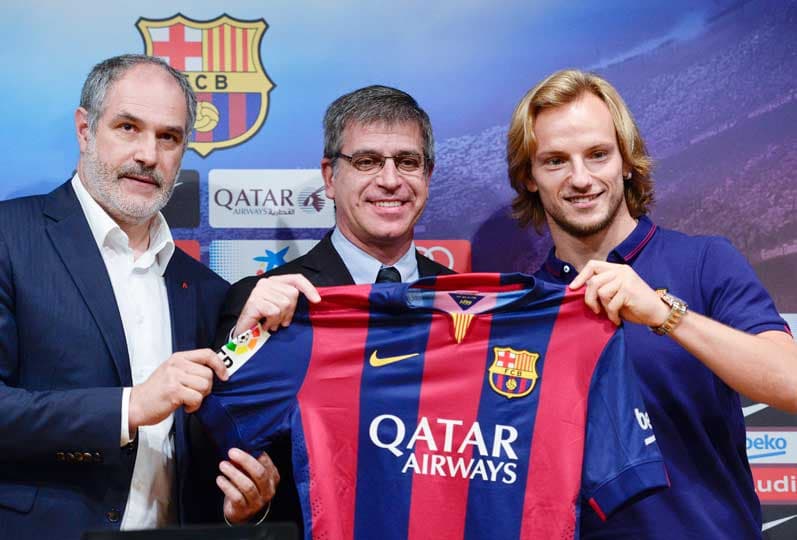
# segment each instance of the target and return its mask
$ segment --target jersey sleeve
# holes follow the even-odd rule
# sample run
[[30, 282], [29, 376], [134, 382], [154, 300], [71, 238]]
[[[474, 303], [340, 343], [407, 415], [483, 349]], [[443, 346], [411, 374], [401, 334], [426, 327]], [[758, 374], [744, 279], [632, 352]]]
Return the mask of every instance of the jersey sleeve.
[[196, 414], [210, 436], [224, 453], [235, 446], [253, 454], [268, 447], [272, 441], [290, 431], [293, 416], [298, 413], [296, 395], [302, 384], [310, 361], [312, 345], [312, 331], [305, 313], [300, 313], [298, 308], [291, 327], [281, 329], [272, 334], [264, 345], [225, 382], [216, 380], [211, 394], [206, 397]]
[[744, 256], [726, 239], [717, 237], [709, 239], [700, 268], [699, 280], [707, 309], [705, 315], [736, 329], [755, 334], [770, 330], [791, 332], [787, 324], [779, 314], [771, 297]]
[[582, 475], [582, 495], [599, 517], [603, 520], [628, 503], [669, 486], [669, 482], [654, 432], [639, 391], [632, 363], [626, 353], [623, 329], [619, 329], [607, 344], [597, 364], [590, 389], [587, 416], [587, 426]]

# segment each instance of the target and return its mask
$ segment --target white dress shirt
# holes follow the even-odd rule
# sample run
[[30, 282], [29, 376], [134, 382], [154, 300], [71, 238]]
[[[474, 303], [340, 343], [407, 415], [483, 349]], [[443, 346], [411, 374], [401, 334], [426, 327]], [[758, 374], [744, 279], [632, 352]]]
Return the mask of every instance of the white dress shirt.
[[[126, 234], [91, 196], [75, 173], [72, 184], [107, 269], [121, 317], [129, 355], [133, 386], [143, 383], [172, 352], [171, 322], [164, 273], [175, 247], [168, 225], [160, 212], [155, 218], [150, 229], [150, 240], [148, 249], [135, 259]], [[171, 433], [174, 418], [170, 416], [157, 425], [140, 427], [137, 434], [138, 446], [128, 499], [121, 525], [123, 530], [159, 527], [176, 522], [176, 509], [172, 503], [172, 488], [174, 481], [174, 445]], [[128, 409], [131, 387], [123, 390], [120, 446], [130, 443], [128, 428]]]
[[[378, 272], [385, 265], [358, 247], [342, 234], [339, 229], [335, 228], [331, 236], [331, 242], [343, 261], [356, 284], [371, 284], [375, 283]], [[419, 279], [419, 274], [414, 242], [411, 242], [408, 251], [392, 266], [399, 272], [402, 282], [409, 282]]]

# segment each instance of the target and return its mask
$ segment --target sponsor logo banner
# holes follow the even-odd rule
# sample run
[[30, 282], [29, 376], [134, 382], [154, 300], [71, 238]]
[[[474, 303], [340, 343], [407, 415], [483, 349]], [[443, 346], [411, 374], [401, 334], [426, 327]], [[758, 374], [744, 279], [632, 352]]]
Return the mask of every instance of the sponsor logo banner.
[[211, 269], [229, 282], [233, 283], [247, 276], [260, 275], [295, 258], [309, 251], [318, 241], [314, 240], [222, 240], [211, 242], [209, 250], [209, 265]]
[[291, 169], [287, 170], [271, 169], [214, 169], [209, 172], [209, 221], [212, 228], [331, 228], [334, 224], [334, 205], [326, 197], [320, 169]]
[[752, 465], [761, 464], [788, 464], [797, 465], [797, 430], [786, 428], [754, 429], [748, 428], [746, 436], [746, 449], [749, 461]]
[[453, 270], [459, 273], [471, 272], [471, 243], [466, 240], [421, 240], [416, 238], [415, 243], [416, 247], [420, 253]]
[[793, 504], [797, 503], [797, 467], [793, 466], [754, 466], [752, 469], [755, 489], [762, 504]]
[[189, 147], [204, 157], [214, 150], [238, 145], [253, 137], [264, 123], [267, 115], [270, 92], [274, 85], [265, 72], [260, 57], [260, 44], [267, 26], [265, 20], [240, 20], [224, 15], [211, 20], [199, 21], [178, 14], [168, 19], [139, 19], [136, 25], [144, 41], [146, 55], [161, 57], [174, 68], [184, 73], [197, 95], [197, 116]]

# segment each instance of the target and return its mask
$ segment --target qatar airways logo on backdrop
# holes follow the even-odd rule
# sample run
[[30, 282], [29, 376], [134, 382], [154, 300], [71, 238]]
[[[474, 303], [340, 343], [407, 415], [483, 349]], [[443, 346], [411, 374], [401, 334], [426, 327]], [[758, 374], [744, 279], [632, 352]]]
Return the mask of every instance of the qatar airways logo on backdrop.
[[319, 169], [278, 170], [274, 169], [214, 169], [209, 172], [209, 224], [215, 228], [328, 228], [334, 225], [334, 205], [326, 198], [323, 179]]
[[[383, 413], [372, 420], [369, 427], [369, 438], [374, 445], [391, 453], [397, 460], [403, 474], [428, 475], [442, 477], [455, 477], [511, 484], [517, 482], [517, 453], [511, 444], [517, 440], [518, 430], [511, 425], [494, 424], [493, 429], [492, 445], [488, 447], [479, 422], [473, 422], [467, 427], [462, 420], [453, 419], [421, 417], [413, 432], [409, 433], [403, 420], [397, 416]], [[422, 447], [416, 449], [417, 443], [423, 443]]]

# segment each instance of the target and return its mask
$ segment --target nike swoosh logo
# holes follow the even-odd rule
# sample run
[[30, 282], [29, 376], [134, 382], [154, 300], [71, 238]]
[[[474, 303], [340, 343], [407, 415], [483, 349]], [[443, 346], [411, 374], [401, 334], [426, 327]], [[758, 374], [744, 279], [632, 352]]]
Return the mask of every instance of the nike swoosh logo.
[[797, 514], [785, 517], [780, 519], [767, 522], [762, 524], [762, 532], [775, 527], [793, 519], [797, 518]]
[[762, 403], [755, 404], [742, 408], [743, 416], [747, 417], [763, 410], [769, 407], [769, 405]]
[[417, 353], [389, 357], [379, 358], [377, 355], [377, 350], [374, 350], [371, 355], [369, 361], [370, 365], [374, 367], [380, 367], [394, 363], [420, 355]]

